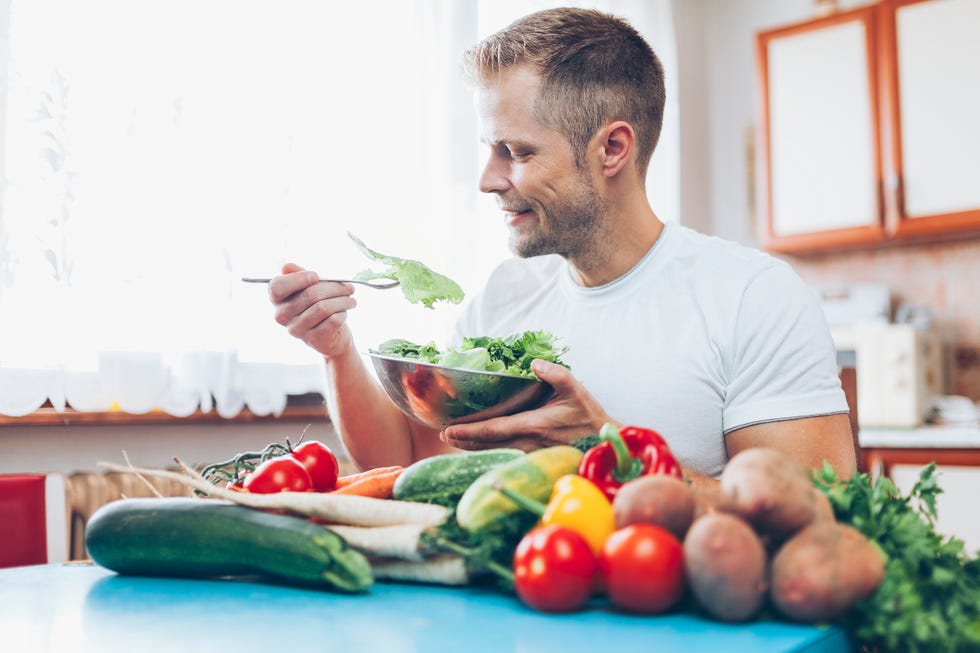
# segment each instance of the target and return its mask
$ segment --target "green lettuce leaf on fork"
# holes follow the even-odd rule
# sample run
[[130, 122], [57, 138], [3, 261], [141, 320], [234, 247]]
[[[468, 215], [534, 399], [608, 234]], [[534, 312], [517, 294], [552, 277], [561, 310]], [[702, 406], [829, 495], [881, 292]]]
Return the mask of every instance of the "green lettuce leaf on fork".
[[354, 279], [362, 281], [384, 278], [398, 281], [405, 296], [411, 303], [420, 303], [431, 309], [436, 301], [446, 301], [457, 304], [461, 302], [464, 296], [463, 290], [456, 282], [443, 275], [435, 272], [421, 262], [381, 254], [367, 247], [362, 241], [352, 234], [347, 234], [366, 256], [389, 267], [382, 271], [365, 270], [355, 275]]

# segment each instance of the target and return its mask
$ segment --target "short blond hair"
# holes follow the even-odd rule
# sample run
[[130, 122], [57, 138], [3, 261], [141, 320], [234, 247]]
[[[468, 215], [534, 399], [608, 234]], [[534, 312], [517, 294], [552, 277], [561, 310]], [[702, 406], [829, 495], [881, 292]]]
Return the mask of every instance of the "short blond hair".
[[464, 76], [477, 86], [490, 87], [502, 72], [515, 67], [528, 66], [543, 78], [533, 109], [535, 117], [543, 124], [561, 132], [572, 146], [578, 165], [583, 165], [586, 146], [593, 135], [610, 120], [624, 120], [632, 126], [636, 135], [638, 169], [644, 175], [660, 135], [665, 99], [663, 67], [653, 50], [638, 32], [625, 20], [596, 10], [568, 8], [555, 8], [530, 14], [482, 40], [463, 54]]

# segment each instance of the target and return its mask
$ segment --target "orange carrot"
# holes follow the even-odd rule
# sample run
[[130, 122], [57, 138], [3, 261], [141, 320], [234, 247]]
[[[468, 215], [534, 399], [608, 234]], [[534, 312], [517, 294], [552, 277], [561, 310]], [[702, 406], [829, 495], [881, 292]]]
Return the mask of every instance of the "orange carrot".
[[357, 478], [346, 481], [342, 487], [338, 481], [338, 486], [332, 494], [353, 495], [385, 499], [391, 498], [395, 482], [402, 472], [404, 468], [397, 467], [381, 468], [360, 473]]
[[390, 466], [388, 467], [380, 467], [369, 469], [359, 472], [341, 476], [337, 480], [334, 490], [339, 490], [355, 482], [377, 475], [383, 475], [403, 470], [402, 466]]

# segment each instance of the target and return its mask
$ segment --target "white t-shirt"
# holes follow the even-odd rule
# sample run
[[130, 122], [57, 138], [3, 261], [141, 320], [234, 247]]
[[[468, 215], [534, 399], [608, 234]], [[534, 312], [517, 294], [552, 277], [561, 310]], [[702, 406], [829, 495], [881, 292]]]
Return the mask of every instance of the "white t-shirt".
[[626, 424], [655, 429], [665, 438], [682, 464], [712, 477], [720, 474], [728, 458], [724, 440], [726, 432], [761, 422], [848, 412], [839, 380], [834, 344], [816, 296], [786, 263], [758, 251], [668, 222], [656, 244], [635, 267], [619, 279], [600, 287], [586, 288], [575, 284], [566, 261], [557, 255], [507, 260], [494, 271], [485, 288], [467, 307], [456, 326], [456, 341], [468, 336], [504, 336], [526, 330], [550, 330], [569, 350], [563, 357], [577, 379], [594, 395], [610, 416]]

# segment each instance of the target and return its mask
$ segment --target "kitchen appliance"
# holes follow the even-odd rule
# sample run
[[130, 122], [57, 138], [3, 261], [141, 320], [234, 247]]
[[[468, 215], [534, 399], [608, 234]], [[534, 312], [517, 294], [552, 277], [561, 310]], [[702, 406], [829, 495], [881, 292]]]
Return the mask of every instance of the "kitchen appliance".
[[823, 286], [816, 289], [826, 320], [831, 328], [871, 325], [882, 325], [890, 323], [891, 303], [891, 293], [887, 285], [879, 283], [856, 283], [845, 285]]
[[945, 381], [941, 341], [934, 332], [917, 328], [911, 324], [883, 324], [866, 323], [853, 326], [832, 328], [832, 334], [838, 353], [838, 361], [844, 366], [856, 367], [858, 423], [861, 428], [912, 428], [922, 425], [928, 416], [932, 398], [943, 394]]

